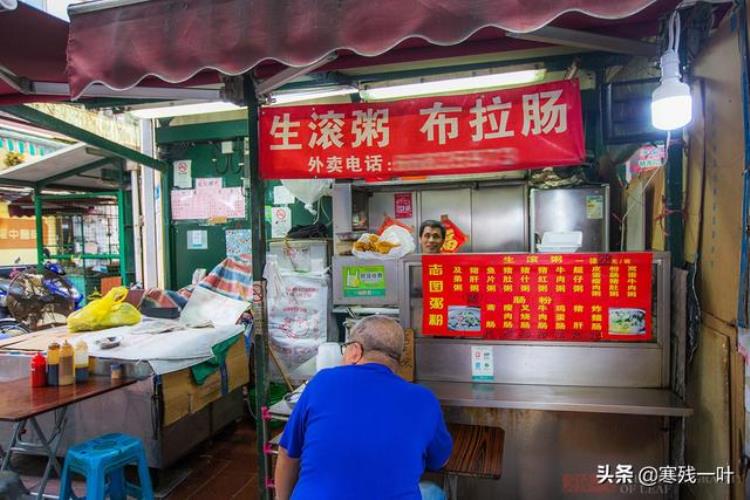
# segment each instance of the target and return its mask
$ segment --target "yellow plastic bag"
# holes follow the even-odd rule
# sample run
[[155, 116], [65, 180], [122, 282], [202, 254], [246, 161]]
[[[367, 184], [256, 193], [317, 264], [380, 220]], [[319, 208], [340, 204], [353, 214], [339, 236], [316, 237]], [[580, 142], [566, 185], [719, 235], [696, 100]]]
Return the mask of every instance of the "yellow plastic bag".
[[136, 324], [141, 321], [141, 313], [132, 305], [124, 301], [128, 293], [127, 287], [116, 287], [111, 290], [102, 298], [93, 301], [81, 309], [72, 313], [67, 319], [68, 328], [70, 332], [90, 331]]

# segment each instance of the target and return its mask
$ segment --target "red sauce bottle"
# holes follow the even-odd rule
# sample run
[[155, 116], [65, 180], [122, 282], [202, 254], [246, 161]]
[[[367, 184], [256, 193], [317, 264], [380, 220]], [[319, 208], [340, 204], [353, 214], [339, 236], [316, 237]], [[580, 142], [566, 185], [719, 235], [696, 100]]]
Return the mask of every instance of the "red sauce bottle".
[[31, 360], [31, 381], [32, 387], [42, 387], [46, 385], [46, 359], [41, 353], [37, 353]]

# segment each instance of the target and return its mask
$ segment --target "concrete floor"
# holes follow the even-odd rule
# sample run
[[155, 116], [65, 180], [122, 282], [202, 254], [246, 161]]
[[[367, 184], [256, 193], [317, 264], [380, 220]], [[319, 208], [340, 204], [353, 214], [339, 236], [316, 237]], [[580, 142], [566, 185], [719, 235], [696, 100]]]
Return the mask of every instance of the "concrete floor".
[[[248, 417], [235, 424], [231, 425], [208, 442], [203, 443], [194, 451], [169, 469], [153, 475], [156, 498], [171, 500], [181, 500], [210, 498], [225, 500], [233, 499], [254, 500], [258, 498], [256, 434]], [[46, 462], [42, 457], [15, 456], [13, 460], [12, 469], [20, 474], [26, 487], [35, 492]], [[48, 483], [45, 494], [59, 495], [59, 478], [55, 477]], [[85, 484], [80, 477], [74, 477], [73, 488], [77, 496], [85, 495]], [[171, 489], [168, 483], [173, 483], [176, 479], [181, 481]], [[133, 471], [128, 471], [129, 477]]]

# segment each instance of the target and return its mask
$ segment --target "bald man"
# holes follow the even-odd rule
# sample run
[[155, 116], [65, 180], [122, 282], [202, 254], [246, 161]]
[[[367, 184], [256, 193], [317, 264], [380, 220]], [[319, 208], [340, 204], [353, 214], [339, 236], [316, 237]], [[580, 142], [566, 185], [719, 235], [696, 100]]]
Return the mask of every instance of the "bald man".
[[362, 320], [352, 329], [349, 341], [343, 347], [344, 366], [323, 370], [310, 381], [295, 407], [281, 439], [275, 474], [276, 497], [281, 500], [398, 499], [421, 500], [419, 481], [425, 469], [438, 471], [448, 460], [452, 446], [437, 399], [427, 389], [405, 381], [395, 374], [404, 345], [404, 333], [398, 323], [384, 316], [371, 316]]

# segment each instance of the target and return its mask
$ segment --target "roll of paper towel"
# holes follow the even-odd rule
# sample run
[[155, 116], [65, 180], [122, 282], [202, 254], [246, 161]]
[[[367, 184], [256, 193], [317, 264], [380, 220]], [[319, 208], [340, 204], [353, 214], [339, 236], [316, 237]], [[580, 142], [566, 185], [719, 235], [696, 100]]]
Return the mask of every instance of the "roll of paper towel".
[[325, 342], [319, 346], [316, 358], [316, 372], [326, 368], [329, 368], [341, 365], [342, 359], [341, 349], [339, 344], [334, 342]]

